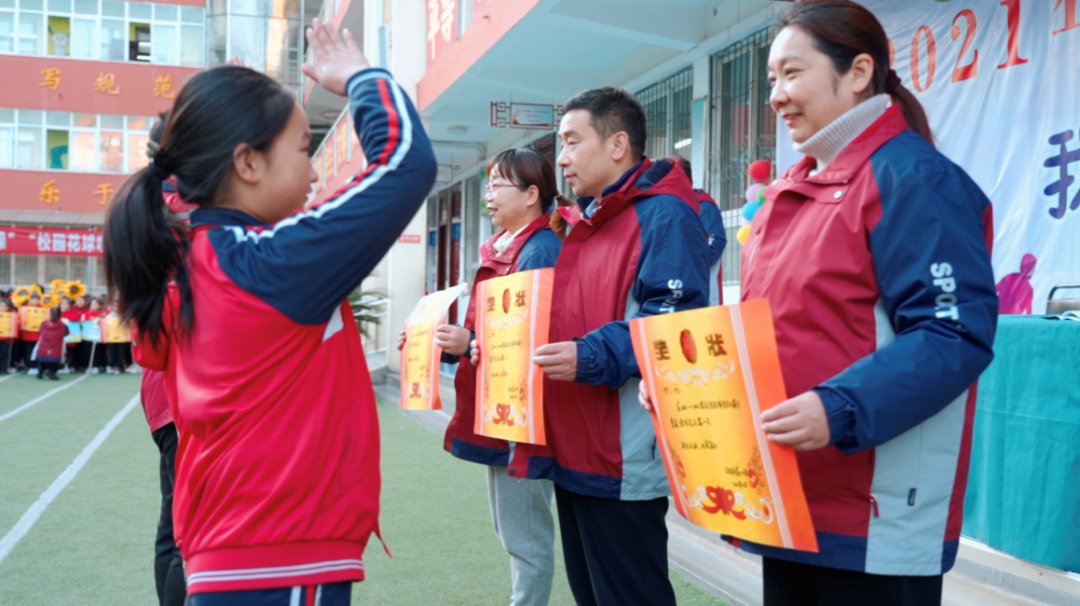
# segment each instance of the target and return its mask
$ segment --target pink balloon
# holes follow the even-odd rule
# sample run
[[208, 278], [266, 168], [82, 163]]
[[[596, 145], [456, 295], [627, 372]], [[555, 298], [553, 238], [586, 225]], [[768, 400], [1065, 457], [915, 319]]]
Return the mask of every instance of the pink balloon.
[[746, 190], [745, 195], [747, 202], [753, 202], [758, 200], [760, 194], [765, 188], [765, 186], [759, 183], [754, 183]]

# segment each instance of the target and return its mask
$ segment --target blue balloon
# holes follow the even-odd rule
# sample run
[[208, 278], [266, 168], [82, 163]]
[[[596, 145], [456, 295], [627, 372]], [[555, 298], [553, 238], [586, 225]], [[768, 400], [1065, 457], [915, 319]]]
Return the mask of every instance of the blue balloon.
[[754, 201], [748, 203], [743, 206], [742, 213], [743, 217], [750, 223], [753, 219], [753, 218], [760, 208], [761, 208], [762, 204], [758, 201]]

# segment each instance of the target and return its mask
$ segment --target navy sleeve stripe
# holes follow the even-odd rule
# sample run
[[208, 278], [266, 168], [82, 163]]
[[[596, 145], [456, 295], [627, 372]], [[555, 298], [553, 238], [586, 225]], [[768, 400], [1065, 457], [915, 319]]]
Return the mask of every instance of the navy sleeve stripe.
[[248, 241], [257, 242], [262, 239], [271, 238], [280, 231], [295, 225], [305, 218], [319, 219], [331, 212], [377, 183], [384, 174], [397, 168], [407, 154], [412, 144], [413, 128], [411, 118], [402, 101], [402, 93], [398, 85], [379, 73], [363, 75], [350, 82], [350, 91], [360, 83], [373, 78], [381, 78], [377, 83], [383, 103], [388, 113], [391, 129], [390, 138], [380, 157], [331, 198], [316, 208], [306, 212], [296, 214], [277, 223], [270, 229], [258, 232], [246, 230], [237, 226], [228, 227], [238, 242]]

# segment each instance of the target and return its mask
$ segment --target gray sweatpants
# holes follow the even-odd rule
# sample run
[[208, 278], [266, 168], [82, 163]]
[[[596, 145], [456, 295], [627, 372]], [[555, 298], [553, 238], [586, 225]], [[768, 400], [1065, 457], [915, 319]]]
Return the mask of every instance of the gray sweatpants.
[[510, 563], [512, 587], [511, 606], [546, 606], [550, 598], [554, 568], [554, 524], [552, 512], [553, 484], [548, 480], [523, 480], [508, 476], [506, 467], [488, 466], [488, 491], [494, 529], [511, 559]]

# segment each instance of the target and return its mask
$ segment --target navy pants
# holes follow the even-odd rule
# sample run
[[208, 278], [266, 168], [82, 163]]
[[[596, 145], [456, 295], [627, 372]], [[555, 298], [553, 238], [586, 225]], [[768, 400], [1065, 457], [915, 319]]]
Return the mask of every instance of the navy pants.
[[571, 590], [578, 606], [675, 606], [675, 595], [668, 576], [667, 544], [668, 534], [665, 520], [668, 498], [639, 501], [624, 501], [579, 495], [556, 486], [555, 491], [566, 570]]
[[343, 582], [314, 586], [302, 586], [274, 589], [224, 592], [198, 593], [189, 598], [189, 606], [350, 606], [352, 582]]
[[764, 606], [860, 606], [870, 604], [874, 606], [933, 606], [941, 604], [943, 576], [889, 576], [815, 566], [765, 557], [763, 561]]

